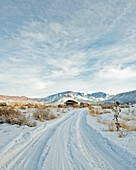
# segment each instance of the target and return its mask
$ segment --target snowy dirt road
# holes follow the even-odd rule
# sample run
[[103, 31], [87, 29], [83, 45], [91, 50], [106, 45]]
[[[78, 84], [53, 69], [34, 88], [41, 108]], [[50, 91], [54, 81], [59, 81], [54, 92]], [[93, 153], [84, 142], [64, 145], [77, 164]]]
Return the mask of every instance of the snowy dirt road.
[[26, 133], [22, 133], [17, 137], [5, 146], [0, 152], [0, 170], [78, 170], [82, 169], [89, 170], [113, 170], [111, 169], [120, 170], [124, 170], [128, 169], [132, 170], [136, 169], [136, 157], [122, 148], [112, 142], [106, 138], [102, 136], [100, 132], [96, 130], [88, 123], [89, 115], [87, 109], [78, 109], [65, 114], [61, 117], [57, 119], [44, 123], [40, 126]]

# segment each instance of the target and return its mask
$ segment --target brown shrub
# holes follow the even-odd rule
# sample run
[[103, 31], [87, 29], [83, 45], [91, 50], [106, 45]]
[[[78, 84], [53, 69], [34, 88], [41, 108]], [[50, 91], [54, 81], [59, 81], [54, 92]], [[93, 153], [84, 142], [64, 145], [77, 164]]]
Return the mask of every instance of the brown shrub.
[[99, 113], [99, 111], [97, 109], [95, 113], [98, 115]]
[[101, 105], [102, 109], [113, 109], [113, 105], [111, 104], [103, 104]]
[[54, 106], [50, 104], [49, 106], [48, 104], [48, 107], [52, 107]]
[[98, 116], [97, 118], [97, 122], [103, 124], [108, 124], [107, 120], [106, 119], [102, 119], [102, 117]]
[[32, 126], [36, 126], [36, 122], [33, 122], [31, 121], [24, 115], [19, 111], [17, 111], [13, 109], [0, 109], [0, 123], [6, 123], [13, 124], [17, 124], [21, 126], [22, 125], [26, 125], [32, 127]]
[[134, 125], [127, 125], [126, 122], [122, 121], [120, 124], [122, 128], [127, 130], [128, 131], [136, 131], [136, 126]]
[[60, 112], [60, 108], [59, 109], [58, 107], [57, 112]]
[[31, 103], [24, 105], [27, 106], [30, 110], [30, 108], [34, 108], [36, 106], [33, 104], [29, 104]]
[[113, 131], [115, 131], [115, 123], [113, 121], [109, 123], [108, 126], [108, 130], [112, 132]]
[[107, 124], [107, 120], [105, 119], [104, 119], [100, 122], [103, 124]]
[[94, 109], [90, 110], [89, 111], [92, 116], [97, 116]]
[[34, 117], [38, 120], [40, 121], [43, 120], [41, 121], [46, 120], [50, 120], [54, 118], [54, 115], [50, 110], [49, 108], [48, 110], [46, 109], [39, 108], [35, 110], [33, 114], [33, 118]]
[[47, 107], [47, 105], [43, 105], [42, 108], [42, 109], [46, 109]]
[[89, 103], [87, 103], [81, 102], [80, 105], [81, 109], [83, 107], [89, 107]]
[[57, 117], [58, 116], [52, 115], [51, 119], [56, 119]]
[[47, 111], [51, 111], [51, 109], [49, 108], [47, 108]]
[[2, 102], [1, 104], [0, 102], [0, 106], [7, 106], [6, 102]]
[[65, 113], [64, 109], [62, 109], [61, 113]]
[[27, 126], [32, 127], [33, 127], [37, 126], [37, 122], [35, 121], [29, 121], [29, 125]]
[[90, 106], [89, 109], [90, 110], [94, 109], [95, 108]]
[[121, 104], [120, 107], [121, 108], [129, 108], [129, 105], [125, 104]]
[[21, 106], [20, 109], [25, 110], [29, 107], [27, 106]]
[[132, 125], [133, 126], [129, 126], [129, 131], [136, 131], [136, 126]]
[[102, 112], [106, 114], [107, 113], [111, 113], [111, 112], [107, 110], [102, 110], [104, 111]]
[[123, 122], [120, 122], [121, 127], [125, 129], [127, 129], [127, 125], [126, 122], [122, 121]]
[[59, 104], [58, 107], [60, 108], [64, 108], [66, 106], [62, 104]]
[[57, 105], [53, 105], [53, 108], [57, 108], [58, 106]]
[[123, 119], [125, 121], [132, 121], [130, 120], [136, 121], [136, 118], [134, 117], [127, 116], [129, 117], [124, 117], [120, 115], [119, 114], [119, 118]]
[[122, 115], [117, 116], [121, 119], [122, 119]]
[[13, 106], [21, 106], [25, 105], [24, 102], [20, 101], [13, 101], [15, 102], [11, 102], [10, 105]]

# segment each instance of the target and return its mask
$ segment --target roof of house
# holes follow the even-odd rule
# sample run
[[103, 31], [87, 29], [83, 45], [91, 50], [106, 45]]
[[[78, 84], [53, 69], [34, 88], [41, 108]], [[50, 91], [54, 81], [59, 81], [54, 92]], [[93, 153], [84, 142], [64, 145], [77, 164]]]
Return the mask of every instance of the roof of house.
[[77, 104], [79, 103], [73, 100], [68, 100], [64, 103], [66, 104], [71, 103], [77, 103]]

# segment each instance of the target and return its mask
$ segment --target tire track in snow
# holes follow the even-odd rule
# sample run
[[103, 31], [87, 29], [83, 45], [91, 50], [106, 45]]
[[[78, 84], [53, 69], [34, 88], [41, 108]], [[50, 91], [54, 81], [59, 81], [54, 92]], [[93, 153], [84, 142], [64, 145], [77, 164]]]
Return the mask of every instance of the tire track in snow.
[[73, 111], [65, 114], [64, 116], [52, 121], [48, 122], [34, 130], [28, 133], [23, 134], [15, 140], [11, 142], [11, 147], [9, 144], [7, 149], [3, 149], [0, 155], [0, 170], [14, 170], [18, 169], [33, 170], [79, 170], [87, 169], [88, 170], [106, 170], [117, 169], [121, 170], [130, 169], [136, 169], [136, 165], [134, 164], [136, 161], [136, 157], [135, 157], [119, 147], [104, 137], [88, 123], [89, 116], [90, 116], [86, 109], [81, 109], [79, 110]]
[[[77, 132], [76, 132], [78, 140], [78, 145], [84, 157], [85, 157], [89, 164], [91, 169], [96, 169], [100, 170], [98, 169], [112, 170], [113, 168], [108, 164], [107, 164], [103, 158], [103, 156], [99, 154], [99, 150], [98, 152], [92, 144], [91, 141], [88, 137], [89, 137], [90, 132], [86, 133], [88, 132], [85, 130], [84, 131], [84, 126], [86, 126], [86, 123], [84, 123], [84, 119], [86, 114], [85, 115], [85, 111], [81, 111], [80, 115], [77, 120], [76, 124], [76, 128]], [[93, 137], [92, 139], [94, 140]]]
[[69, 133], [67, 145], [67, 151], [69, 155], [69, 158], [73, 167], [72, 169], [90, 169], [90, 167], [87, 161], [83, 155], [78, 145], [77, 145], [79, 138], [77, 138], [77, 133], [76, 135], [77, 129], [76, 131], [77, 126], [76, 128], [76, 123], [80, 113], [75, 111], [74, 113], [75, 115], [75, 120], [74, 118], [72, 122], [69, 126]]
[[[65, 137], [67, 125], [69, 125], [69, 122], [72, 118], [73, 120], [73, 115], [70, 115], [67, 119], [58, 126], [57, 125], [57, 129], [55, 126], [57, 133], [54, 133], [51, 137], [49, 143], [48, 141], [48, 146], [50, 149], [50, 151], [48, 155], [46, 155], [46, 148], [44, 148], [43, 152], [40, 159], [38, 166], [38, 170], [41, 169], [56, 169], [56, 167], [57, 167], [62, 163], [63, 165], [61, 166], [64, 166], [62, 159], [65, 158], [66, 154], [65, 156], [65, 140], [66, 138]], [[67, 161], [67, 165], [70, 169], [71, 168], [70, 163], [69, 165]], [[65, 139], [63, 139], [64, 136]], [[61, 155], [60, 153], [61, 151]], [[50, 166], [51, 164], [51, 168]]]
[[[15, 142], [14, 140], [14, 145], [12, 144], [11, 148], [9, 148], [8, 152], [5, 152], [3, 151], [4, 154], [1, 154], [0, 157], [0, 169], [4, 170], [11, 169], [18, 169], [20, 163], [21, 165], [23, 160], [24, 163], [23, 157], [26, 161], [26, 156], [34, 150], [35, 150], [34, 146], [39, 146], [40, 141], [42, 141], [41, 143], [43, 144], [42, 137], [45, 138], [45, 142], [43, 146], [44, 147], [46, 143], [49, 139], [52, 136], [50, 136], [53, 132], [54, 129], [54, 134], [55, 132], [56, 126], [59, 126], [60, 124], [65, 122], [71, 115], [67, 115], [67, 116], [62, 117], [59, 119], [53, 122], [53, 121], [48, 123], [45, 127], [43, 126], [42, 128], [38, 128], [39, 130], [38, 132], [36, 129], [36, 132], [32, 133], [31, 136], [27, 133], [21, 136]], [[46, 130], [49, 135], [46, 135]], [[29, 162], [25, 162], [26, 165]], [[47, 137], [47, 138], [44, 137], [48, 136]], [[51, 129], [52, 128], [53, 126], [53, 129]], [[51, 130], [50, 132], [50, 128]], [[25, 138], [26, 136], [26, 140]], [[29, 161], [29, 158], [28, 159]], [[32, 165], [32, 162], [31, 163]]]
[[[98, 131], [91, 127], [87, 120], [88, 120], [90, 115], [88, 113], [86, 109], [81, 115], [85, 114], [84, 115], [81, 120], [80, 123], [80, 130], [83, 132], [81, 133], [84, 141], [83, 144], [83, 146], [85, 142], [87, 145], [87, 147], [89, 152], [89, 148], [93, 148], [93, 150], [94, 154], [96, 150], [96, 154], [93, 155], [96, 157], [97, 159], [97, 157], [101, 160], [100, 165], [99, 167], [103, 166], [104, 167], [100, 169], [104, 169], [108, 168], [124, 170], [127, 169], [136, 169], [136, 157], [126, 151], [104, 137]], [[108, 164], [109, 167], [107, 167]], [[97, 166], [97, 161], [96, 164]], [[94, 147], [91, 147], [92, 146]], [[105, 166], [106, 165], [106, 168]]]
[[[63, 123], [57, 128], [57, 133], [53, 134], [50, 140], [50, 152], [46, 158], [39, 162], [42, 162], [39, 165], [39, 169], [60, 169], [59, 167], [61, 167], [61, 169], [68, 169], [72, 169], [72, 165], [69, 160], [69, 155], [68, 155], [66, 150], [67, 140], [68, 135], [69, 137], [68, 131], [70, 123], [74, 119], [75, 115], [74, 114], [70, 114], [72, 115]], [[45, 151], [44, 155], [46, 153]], [[45, 155], [41, 156], [44, 157], [44, 156]]]

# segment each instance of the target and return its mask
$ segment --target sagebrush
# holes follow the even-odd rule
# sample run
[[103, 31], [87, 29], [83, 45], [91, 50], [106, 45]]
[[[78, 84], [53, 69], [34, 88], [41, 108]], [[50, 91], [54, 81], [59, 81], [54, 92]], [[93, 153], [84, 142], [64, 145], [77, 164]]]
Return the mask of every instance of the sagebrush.
[[6, 123], [13, 124], [17, 124], [21, 126], [22, 125], [26, 125], [30, 127], [33, 127], [37, 125], [38, 124], [34, 121], [30, 121], [28, 117], [27, 119], [25, 115], [24, 115], [19, 111], [13, 109], [9, 109], [5, 108], [6, 109], [0, 109], [0, 123]]

